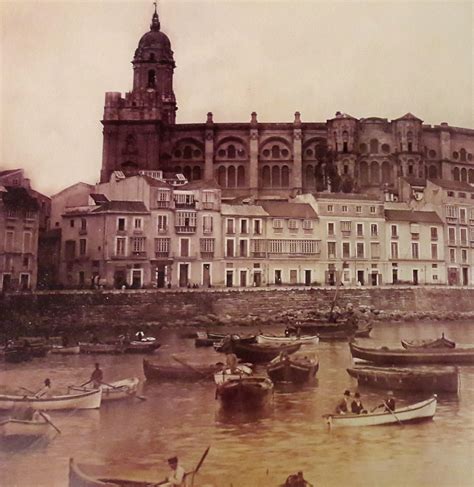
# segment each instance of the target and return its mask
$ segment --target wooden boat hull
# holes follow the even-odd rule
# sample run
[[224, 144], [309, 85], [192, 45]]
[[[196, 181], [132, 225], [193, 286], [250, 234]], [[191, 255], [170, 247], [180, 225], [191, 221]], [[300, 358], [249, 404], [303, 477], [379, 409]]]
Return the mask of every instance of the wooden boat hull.
[[69, 464], [69, 487], [115, 487], [118, 485], [111, 483], [103, 482], [90, 476], [83, 472], [81, 468], [77, 465], [75, 461], [71, 458]]
[[52, 427], [45, 419], [38, 421], [13, 419], [9, 419], [0, 422], [0, 438], [7, 438], [34, 437], [40, 437], [45, 435], [50, 431]]
[[399, 390], [419, 392], [434, 392], [439, 393], [443, 392], [452, 393], [457, 393], [459, 389], [459, 376], [458, 369], [452, 366], [442, 367], [432, 367], [400, 368], [377, 367], [371, 366], [354, 366], [356, 367], [346, 369], [350, 376], [358, 380], [359, 386], [368, 386], [381, 389], [392, 390]]
[[224, 406], [235, 407], [254, 407], [263, 405], [270, 396], [273, 391], [273, 384], [270, 379], [263, 377], [250, 377], [246, 378], [241, 378], [227, 381], [217, 387], [216, 392], [216, 397], [219, 398]]
[[50, 349], [52, 354], [67, 355], [72, 355], [79, 354], [80, 352], [80, 346], [78, 345], [76, 346], [67, 347], [59, 346], [54, 346]]
[[[139, 378], [135, 377], [112, 382], [107, 384], [101, 384], [102, 396], [102, 403], [112, 401], [130, 398], [136, 395], [138, 389], [139, 383]], [[72, 387], [71, 386], [70, 390], [79, 391], [89, 391], [94, 390], [90, 388]]]
[[93, 390], [91, 391], [79, 392], [72, 394], [58, 396], [54, 396], [47, 398], [37, 398], [33, 396], [5, 395], [0, 395], [0, 410], [9, 410], [15, 407], [25, 406], [40, 410], [54, 410], [77, 409], [95, 409], [100, 407], [102, 394], [102, 390]]
[[232, 350], [239, 358], [245, 362], [258, 363], [262, 363], [269, 362], [278, 356], [280, 353], [285, 352], [288, 354], [294, 353], [300, 349], [302, 343], [298, 343], [290, 345], [282, 345], [278, 346], [259, 344], [254, 344], [240, 343], [240, 341], [232, 341]]
[[312, 334], [316, 334], [328, 332], [339, 331], [351, 331], [357, 328], [354, 323], [342, 320], [335, 323], [331, 323], [326, 321], [321, 322], [315, 321], [310, 321], [301, 323], [293, 326], [296, 328], [300, 328], [301, 332]]
[[118, 344], [104, 344], [86, 343], [80, 342], [79, 344], [81, 353], [98, 354], [115, 354], [123, 352], [123, 347]]
[[156, 350], [161, 347], [161, 344], [156, 342], [150, 341], [133, 341], [123, 345], [122, 351], [126, 353], [143, 353], [145, 354], [152, 353]]
[[322, 332], [318, 334], [320, 342], [342, 341], [346, 341], [354, 337], [354, 333], [346, 330], [335, 330], [333, 331]]
[[262, 344], [272, 344], [277, 345], [282, 344], [286, 345], [298, 343], [303, 344], [316, 344], [319, 342], [319, 338], [317, 335], [303, 336], [298, 337], [296, 336], [283, 336], [261, 335], [257, 335], [257, 343]]
[[330, 427], [369, 426], [373, 426], [395, 424], [415, 422], [432, 419], [436, 411], [437, 400], [436, 395], [429, 399], [406, 407], [397, 409], [393, 412], [384, 411], [357, 415], [352, 414], [340, 415], [324, 415], [326, 421]]
[[431, 349], [435, 348], [448, 349], [452, 349], [456, 347], [456, 343], [447, 339], [443, 336], [437, 339], [425, 340], [415, 340], [411, 341], [407, 340], [401, 340], [402, 348], [409, 349]]
[[214, 374], [214, 380], [217, 385], [221, 385], [226, 381], [238, 379], [246, 376], [250, 376], [253, 372], [252, 368], [246, 365], [240, 364], [236, 366], [236, 370], [232, 373], [230, 369], [224, 369], [215, 373]]
[[267, 366], [267, 372], [270, 378], [274, 382], [280, 382], [303, 383], [312, 380], [315, 376], [319, 368], [319, 362], [315, 359], [310, 359], [287, 357], [275, 359], [272, 363]]
[[10, 349], [6, 348], [4, 354], [4, 360], [9, 363], [19, 363], [31, 360], [33, 356], [30, 351], [25, 348], [18, 348]]
[[189, 381], [195, 381], [205, 379], [212, 380], [214, 374], [218, 369], [219, 367], [215, 365], [197, 365], [193, 364], [188, 367], [179, 364], [173, 365], [154, 364], [144, 359], [143, 364], [144, 374], [147, 380], [151, 381], [156, 380], [160, 380], [164, 381], [168, 380]]
[[378, 349], [360, 347], [353, 343], [349, 343], [350, 350], [353, 357], [382, 365], [400, 365], [423, 364], [474, 364], [474, 348], [438, 349], [418, 349], [414, 350], [398, 349], [389, 349], [385, 347]]

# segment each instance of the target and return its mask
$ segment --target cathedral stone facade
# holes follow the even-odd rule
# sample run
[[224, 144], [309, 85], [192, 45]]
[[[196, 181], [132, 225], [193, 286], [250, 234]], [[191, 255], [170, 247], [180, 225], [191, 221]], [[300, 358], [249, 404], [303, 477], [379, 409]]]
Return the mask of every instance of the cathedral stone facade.
[[263, 197], [270, 194], [284, 197], [324, 191], [377, 193], [392, 188], [396, 193], [398, 177], [402, 176], [420, 179], [441, 179], [474, 183], [474, 130], [451, 127], [446, 122], [432, 127], [410, 113], [394, 120], [375, 117], [358, 119], [340, 112], [325, 122], [303, 122], [299, 112], [295, 113], [293, 122], [259, 123], [255, 112], [247, 123], [216, 123], [209, 112], [204, 123], [176, 124], [177, 105], [173, 87], [175, 61], [169, 38], [162, 30], [156, 9], [148, 32], [141, 37], [133, 59], [133, 90], [124, 96], [116, 92], [106, 93], [103, 123], [103, 155], [101, 182], [107, 182], [114, 171], [119, 170], [128, 176], [136, 174], [141, 170], [181, 173], [189, 180], [216, 180], [223, 190], [224, 198], [248, 195]]

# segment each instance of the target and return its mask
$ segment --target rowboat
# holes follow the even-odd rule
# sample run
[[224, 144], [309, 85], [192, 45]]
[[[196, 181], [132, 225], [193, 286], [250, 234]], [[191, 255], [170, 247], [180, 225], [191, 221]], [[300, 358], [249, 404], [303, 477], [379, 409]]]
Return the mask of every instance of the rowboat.
[[209, 347], [213, 346], [216, 341], [219, 339], [215, 339], [209, 338], [207, 333], [205, 332], [197, 332], [197, 336], [195, 339], [195, 346], [198, 347]]
[[301, 343], [297, 343], [288, 345], [278, 345], [260, 344], [242, 343], [238, 341], [232, 341], [232, 350], [239, 358], [245, 362], [256, 363], [262, 363], [269, 362], [276, 357], [282, 352], [286, 352], [287, 354], [291, 354], [299, 350], [301, 346]]
[[10, 418], [0, 422], [0, 438], [7, 439], [23, 437], [40, 437], [49, 433], [52, 428], [51, 424], [43, 417], [40, 416], [38, 419], [32, 420], [25, 420]]
[[235, 407], [255, 407], [263, 405], [273, 391], [273, 384], [271, 380], [266, 377], [261, 377], [254, 376], [228, 380], [216, 388], [216, 398], [219, 398], [224, 406]]
[[[134, 377], [113, 382], [105, 384], [103, 383], [100, 387], [102, 391], [102, 402], [112, 401], [132, 397], [137, 393], [138, 387], [140, 382], [138, 378]], [[70, 390], [79, 391], [88, 391], [92, 390], [90, 387], [86, 388], [82, 387], [70, 387]]]
[[57, 345], [53, 345], [51, 349], [51, 354], [70, 355], [79, 354], [80, 352], [80, 347], [79, 345], [73, 346], [66, 346], [68, 347]]
[[378, 349], [361, 347], [353, 343], [349, 343], [350, 350], [353, 357], [378, 364], [387, 365], [416, 364], [470, 364], [474, 363], [474, 347], [466, 348], [447, 349], [443, 348], [427, 349], [391, 349], [384, 347]]
[[459, 375], [457, 367], [451, 366], [440, 367], [420, 366], [412, 368], [402, 368], [380, 367], [361, 365], [346, 369], [350, 376], [358, 380], [359, 387], [363, 385], [384, 389], [426, 392], [444, 392], [457, 393], [459, 386]]
[[334, 323], [326, 321], [310, 321], [310, 320], [293, 324], [294, 329], [300, 328], [301, 332], [312, 333], [317, 333], [337, 331], [349, 331], [354, 330], [358, 325], [352, 320], [349, 321], [344, 319], [341, 319]]
[[275, 358], [271, 363], [267, 365], [267, 372], [270, 378], [274, 382], [281, 382], [304, 383], [314, 378], [319, 368], [319, 359], [313, 354], [310, 355], [298, 353], [290, 356], [284, 354]]
[[0, 394], [0, 410], [7, 410], [18, 407], [25, 406], [40, 410], [54, 410], [77, 409], [92, 409], [99, 408], [101, 403], [102, 391], [99, 389], [89, 391], [77, 392], [72, 394], [51, 396], [38, 398], [34, 396], [13, 395]]
[[126, 353], [152, 353], [159, 348], [161, 344], [155, 341], [147, 340], [139, 340], [141, 341], [136, 340], [136, 341], [125, 342], [122, 347], [122, 351]]
[[257, 343], [262, 344], [268, 343], [269, 344], [290, 344], [299, 343], [303, 345], [306, 344], [316, 344], [320, 341], [318, 335], [299, 336], [286, 336], [268, 335], [264, 335], [262, 334], [257, 336]]
[[430, 398], [412, 405], [390, 411], [383, 411], [364, 414], [326, 414], [323, 416], [329, 426], [376, 426], [390, 424], [395, 424], [415, 422], [431, 419], [435, 416], [437, 399], [436, 394]]
[[343, 341], [351, 340], [354, 336], [354, 331], [344, 330], [334, 330], [330, 331], [321, 332], [318, 334], [320, 342]]
[[80, 351], [81, 353], [98, 354], [114, 354], [123, 352], [123, 346], [118, 343], [107, 344], [109, 343], [93, 343], [79, 342]]
[[242, 377], [249, 376], [253, 373], [253, 369], [248, 366], [243, 364], [239, 364], [234, 371], [227, 368], [217, 372], [214, 375], [214, 380], [216, 385], [220, 385], [229, 380], [238, 379]]
[[446, 338], [445, 339], [444, 332], [440, 338], [424, 340], [401, 340], [402, 348], [409, 349], [415, 349], [424, 348], [431, 349], [435, 348], [450, 349], [456, 347], [456, 343]]
[[212, 380], [214, 373], [218, 371], [222, 366], [222, 364], [203, 365], [199, 364], [190, 364], [187, 366], [180, 364], [155, 364], [143, 359], [143, 364], [144, 374], [147, 380], [170, 380], [193, 381], [204, 379]]

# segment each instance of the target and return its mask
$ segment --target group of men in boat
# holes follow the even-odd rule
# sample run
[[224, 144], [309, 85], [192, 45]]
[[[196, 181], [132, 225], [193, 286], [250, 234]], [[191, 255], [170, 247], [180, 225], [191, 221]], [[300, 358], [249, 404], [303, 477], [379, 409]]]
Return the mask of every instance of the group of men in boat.
[[[360, 394], [359, 392], [355, 392], [352, 401], [351, 398], [351, 392], [345, 389], [342, 400], [337, 404], [336, 409], [336, 414], [368, 414], [368, 410], [363, 406]], [[380, 404], [371, 409], [370, 412], [373, 412], [380, 408], [387, 412], [395, 410], [395, 400], [393, 397], [393, 391], [388, 391], [387, 395], [388, 397]]]

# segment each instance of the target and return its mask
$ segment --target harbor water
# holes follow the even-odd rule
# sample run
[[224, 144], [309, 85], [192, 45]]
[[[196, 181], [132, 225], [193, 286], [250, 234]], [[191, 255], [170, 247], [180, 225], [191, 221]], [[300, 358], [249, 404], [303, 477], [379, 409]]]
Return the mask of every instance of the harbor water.
[[[187, 382], [145, 382], [141, 360], [171, 363], [173, 353], [192, 364], [220, 362], [225, 358], [210, 348], [195, 348], [193, 339], [180, 338], [180, 330], [162, 330], [156, 336], [163, 346], [152, 355], [50, 356], [22, 364], [3, 364], [0, 375], [2, 389], [38, 389], [46, 377], [51, 379], [54, 391], [61, 392], [88, 379], [96, 361], [100, 363], [106, 382], [137, 376], [143, 383], [140, 393], [146, 400], [132, 398], [104, 405], [98, 410], [50, 412], [51, 419], [61, 432], [50, 439], [23, 446], [2, 444], [0, 451], [0, 485], [10, 487], [67, 487], [68, 463], [70, 457], [83, 464], [105, 465], [115, 474], [157, 482], [165, 478], [168, 471], [166, 459], [177, 454], [186, 470], [195, 467], [207, 447], [212, 447], [196, 478], [196, 485], [211, 485], [215, 487], [277, 487], [291, 474], [302, 470], [305, 478], [315, 486], [414, 486], [466, 487], [474, 485], [474, 366], [460, 366], [460, 394], [439, 394], [435, 420], [415, 424], [351, 428], [329, 429], [321, 415], [332, 411], [345, 389], [360, 390], [364, 405], [369, 408], [381, 402], [385, 391], [362, 388], [345, 371], [353, 363], [347, 342], [322, 343], [305, 347], [319, 356], [320, 366], [316, 381], [303, 387], [277, 386], [268, 405], [260, 410], [224, 411], [215, 396], [215, 386], [211, 381]], [[472, 323], [420, 323], [396, 324], [376, 323], [370, 339], [361, 339], [360, 343], [370, 346], [399, 346], [400, 339], [438, 338], [442, 333], [459, 344], [474, 343], [474, 327]], [[395, 392], [397, 407], [428, 398], [427, 394]], [[283, 331], [265, 328], [265, 332]]]

